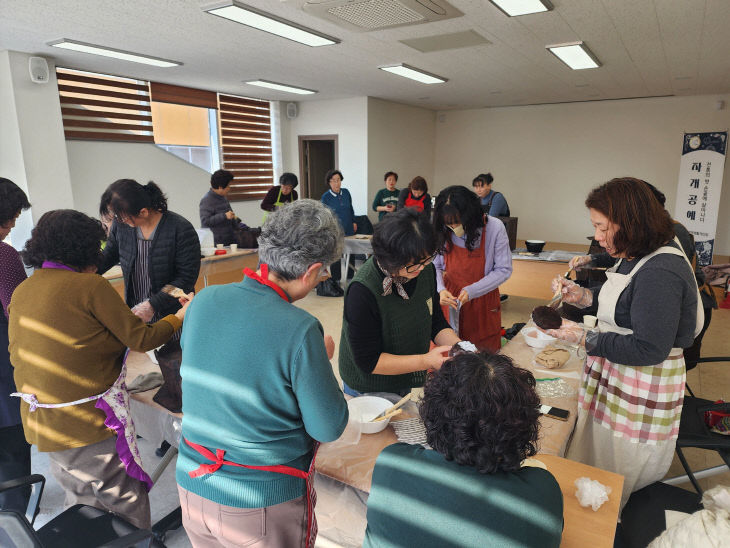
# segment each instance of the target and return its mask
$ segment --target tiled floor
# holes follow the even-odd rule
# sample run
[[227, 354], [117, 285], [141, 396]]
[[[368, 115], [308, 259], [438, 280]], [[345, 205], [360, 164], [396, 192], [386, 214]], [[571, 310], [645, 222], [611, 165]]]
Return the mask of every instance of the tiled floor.
[[[703, 364], [696, 370], [689, 372], [688, 380], [698, 396], [710, 399], [722, 398], [730, 401], [730, 363]], [[317, 317], [323, 325], [325, 333], [332, 336], [339, 347], [343, 303], [343, 299], [319, 297], [312, 293], [297, 304]], [[717, 310], [703, 343], [703, 356], [730, 355], [730, 343], [727, 336], [730, 331], [730, 310]], [[47, 468], [47, 458], [34, 452], [33, 470], [45, 474], [49, 481], [43, 499], [43, 515], [39, 517], [39, 523], [43, 523], [62, 510], [63, 494], [61, 489], [53, 480]], [[171, 465], [150, 494], [154, 521], [177, 505], [177, 494]], [[502, 326], [509, 327], [515, 323], [525, 321], [534, 307], [544, 303], [537, 300], [512, 296], [503, 303]], [[691, 466], [696, 470], [715, 465], [718, 459], [705, 451], [686, 451]], [[171, 547], [191, 546], [182, 528], [169, 535], [165, 543]], [[719, 484], [730, 485], [730, 471], [700, 481], [704, 489]], [[157, 461], [149, 444], [141, 442], [144, 461], [151, 469]], [[667, 477], [681, 475], [683, 471], [676, 458]], [[340, 545], [319, 537], [317, 545], [325, 548]], [[336, 350], [332, 366], [338, 379]]]

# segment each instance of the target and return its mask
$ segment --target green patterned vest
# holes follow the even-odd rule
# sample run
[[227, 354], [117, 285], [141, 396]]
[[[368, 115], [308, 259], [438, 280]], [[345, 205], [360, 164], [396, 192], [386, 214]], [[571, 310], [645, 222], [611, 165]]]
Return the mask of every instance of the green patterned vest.
[[[381, 319], [382, 352], [399, 355], [426, 354], [430, 349], [433, 306], [440, 306], [433, 302], [433, 290], [435, 283], [435, 271], [433, 265], [428, 265], [417, 278], [416, 290], [408, 300], [403, 299], [394, 288], [391, 294], [384, 297], [382, 285], [383, 278], [372, 258], [363, 264], [352, 281], [362, 283], [375, 297]], [[348, 322], [343, 318], [339, 356], [339, 374], [347, 385], [360, 392], [393, 392], [423, 385], [425, 378], [425, 371], [396, 375], [366, 374], [356, 365], [349, 342]]]

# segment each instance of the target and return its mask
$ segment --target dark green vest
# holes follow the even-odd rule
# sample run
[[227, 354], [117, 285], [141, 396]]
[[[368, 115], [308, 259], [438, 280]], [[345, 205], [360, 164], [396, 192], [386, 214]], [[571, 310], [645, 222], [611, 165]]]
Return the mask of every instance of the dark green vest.
[[[433, 306], [439, 306], [438, 302], [433, 303], [433, 290], [435, 283], [435, 271], [433, 265], [427, 266], [417, 278], [416, 290], [408, 300], [402, 298], [394, 288], [390, 295], [383, 297], [382, 276], [372, 258], [363, 264], [352, 281], [362, 283], [375, 297], [381, 319], [382, 352], [399, 355], [426, 354], [430, 349]], [[348, 386], [360, 392], [394, 392], [423, 385], [425, 378], [425, 371], [421, 371], [399, 375], [365, 374], [355, 363], [349, 341], [348, 323], [343, 316], [343, 320], [339, 356], [339, 371], [342, 378]]]

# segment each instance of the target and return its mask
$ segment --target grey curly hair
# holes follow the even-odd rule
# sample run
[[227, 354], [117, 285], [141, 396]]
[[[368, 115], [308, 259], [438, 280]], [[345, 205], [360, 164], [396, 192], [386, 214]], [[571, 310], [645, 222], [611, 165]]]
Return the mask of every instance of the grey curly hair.
[[296, 279], [303, 275], [312, 264], [319, 263], [329, 265], [342, 256], [343, 244], [343, 231], [336, 216], [330, 209], [317, 200], [302, 199], [281, 207], [268, 216], [258, 240], [258, 250], [260, 261], [267, 264], [271, 270], [287, 281]]

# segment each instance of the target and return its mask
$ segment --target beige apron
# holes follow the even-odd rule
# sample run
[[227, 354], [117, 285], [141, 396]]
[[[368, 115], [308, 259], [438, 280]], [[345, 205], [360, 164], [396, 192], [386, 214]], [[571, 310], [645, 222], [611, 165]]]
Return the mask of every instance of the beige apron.
[[[673, 348], [664, 362], [651, 366], [631, 366], [614, 363], [603, 357], [588, 356], [584, 368], [580, 392], [576, 427], [566, 454], [567, 458], [578, 461], [623, 475], [625, 479], [621, 503], [622, 508], [631, 493], [664, 477], [672, 461], [680, 420], [685, 384], [685, 368], [682, 349]], [[636, 272], [654, 256], [664, 253], [682, 256], [688, 262], [683, 252], [673, 247], [664, 246], [641, 259], [630, 274], [617, 274], [619, 262], [607, 272], [607, 280], [599, 293], [598, 326], [600, 331], [630, 335], [634, 331], [615, 325], [615, 305]], [[696, 335], [701, 330], [704, 318], [701, 300], [698, 293]]]

